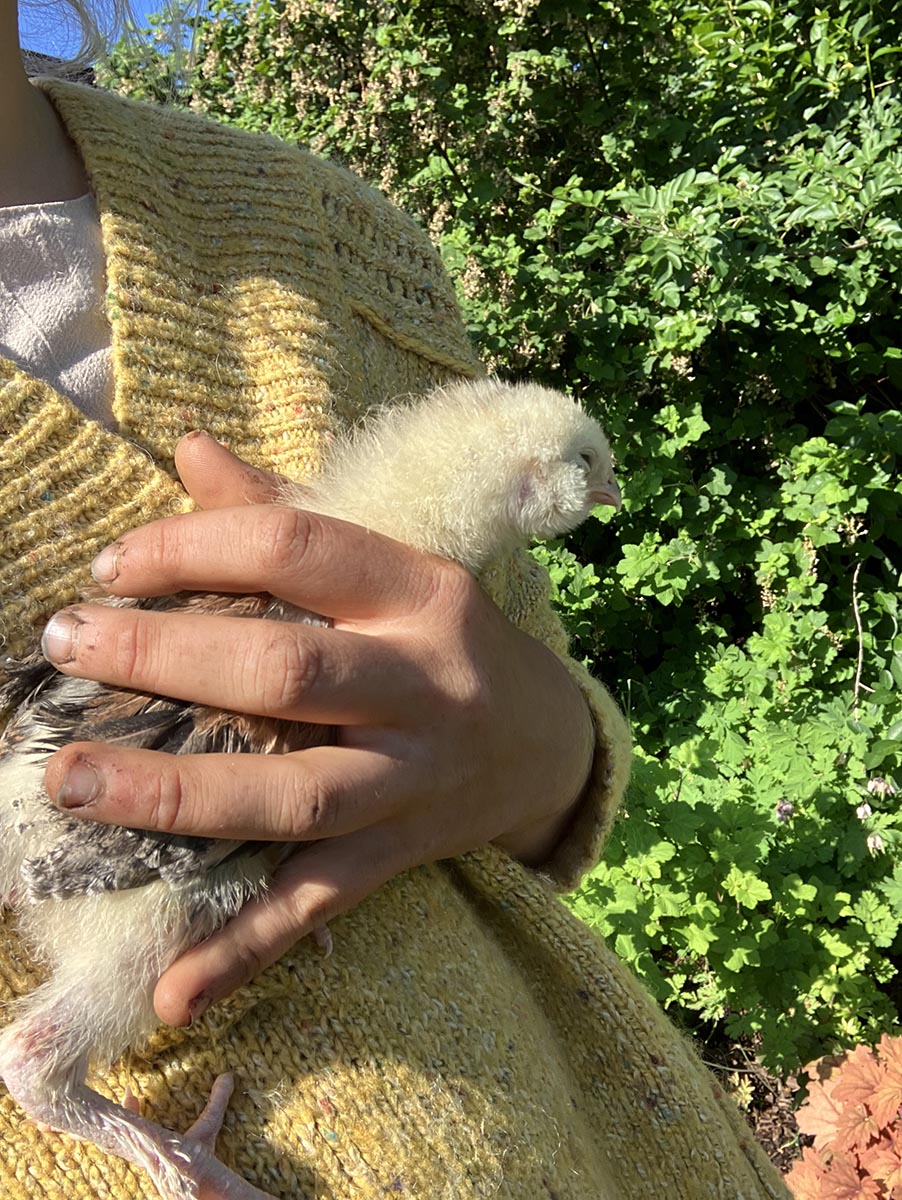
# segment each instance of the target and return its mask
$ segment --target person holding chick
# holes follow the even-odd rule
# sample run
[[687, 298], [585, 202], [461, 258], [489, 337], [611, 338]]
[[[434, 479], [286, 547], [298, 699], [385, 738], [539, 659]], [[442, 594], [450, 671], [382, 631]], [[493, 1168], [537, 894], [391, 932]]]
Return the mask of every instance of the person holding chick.
[[[155, 1008], [166, 1027], [97, 1076], [97, 1087], [180, 1129], [200, 1110], [216, 1075], [232, 1069], [237, 1084], [216, 1149], [229, 1170], [199, 1177], [199, 1196], [313, 1196], [511, 1197], [784, 1196], [778, 1177], [686, 1045], [612, 954], [560, 906], [551, 887], [570, 888], [596, 855], [628, 778], [629, 734], [609, 694], [569, 659], [541, 572], [520, 554], [488, 566], [478, 585], [464, 569], [326, 518], [284, 517], [272, 473], [302, 479], [314, 470], [323, 444], [374, 405], [480, 374], [436, 254], [413, 224], [346, 172], [274, 142], [58, 80], [29, 83], [18, 55], [14, 4], [1, 0], [4, 145], [0, 401], [0, 622], [4, 654], [24, 653], [47, 622], [46, 651], [62, 672], [242, 712], [259, 712], [262, 696], [297, 696], [285, 660], [270, 654], [259, 622], [224, 641], [213, 617], [199, 617], [188, 635], [165, 613], [73, 604], [93, 567], [99, 582], [120, 596], [198, 589], [291, 594], [364, 639], [363, 671], [323, 658], [317, 678], [336, 689], [320, 716], [369, 746], [379, 769], [310, 779], [300, 755], [183, 762], [156, 752], [94, 743], [63, 747], [49, 763], [46, 789], [59, 806], [87, 802], [97, 820], [195, 835], [229, 836], [253, 819], [257, 836], [305, 843], [281, 868], [270, 892], [176, 962], [156, 985]], [[146, 1174], [93, 1148], [35, 1128], [8, 1094], [0, 1094], [0, 1177], [5, 1195], [78, 1198], [99, 1193], [138, 1200], [155, 1194]], [[0, 997], [10, 1009], [40, 974], [7, 914], [0, 943]], [[325, 960], [303, 935], [330, 920], [339, 949]]]

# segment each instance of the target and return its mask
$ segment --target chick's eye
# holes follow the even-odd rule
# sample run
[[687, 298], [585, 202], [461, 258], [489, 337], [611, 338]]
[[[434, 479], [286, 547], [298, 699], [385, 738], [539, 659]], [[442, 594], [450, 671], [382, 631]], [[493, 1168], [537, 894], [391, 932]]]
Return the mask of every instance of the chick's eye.
[[578, 457], [581, 462], [586, 468], [587, 470], [591, 470], [595, 464], [595, 455], [589, 450], [578, 453]]

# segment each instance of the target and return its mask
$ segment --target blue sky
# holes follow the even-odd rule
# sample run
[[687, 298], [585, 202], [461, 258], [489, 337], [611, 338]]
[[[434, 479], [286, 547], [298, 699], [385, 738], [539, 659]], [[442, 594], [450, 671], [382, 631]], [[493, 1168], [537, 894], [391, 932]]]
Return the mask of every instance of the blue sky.
[[[43, 6], [36, 12], [23, 5], [20, 11], [20, 42], [25, 48], [63, 57], [77, 49], [77, 39], [67, 27], [65, 7], [60, 3], [58, 13], [54, 13], [54, 5], [48, 4]], [[147, 15], [162, 10], [166, 0], [132, 0], [132, 7], [139, 25], [144, 22]]]

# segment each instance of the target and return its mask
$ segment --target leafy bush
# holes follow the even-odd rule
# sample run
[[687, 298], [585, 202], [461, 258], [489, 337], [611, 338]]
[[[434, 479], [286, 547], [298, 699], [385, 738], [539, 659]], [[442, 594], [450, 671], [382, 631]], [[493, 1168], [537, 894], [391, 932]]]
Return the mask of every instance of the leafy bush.
[[[627, 707], [639, 746], [634, 784], [606, 858], [573, 901], [575, 910], [604, 933], [664, 1002], [758, 1040], [767, 1064], [787, 1068], [836, 1046], [872, 1039], [896, 1017], [890, 997], [902, 922], [901, 830], [892, 788], [902, 730], [902, 637], [898, 622], [902, 344], [897, 313], [902, 277], [902, 103], [892, 74], [902, 42], [902, 4], [839, 0], [832, 5], [670, 1], [414, 0], [402, 7], [338, 0], [214, 0], [201, 24], [199, 67], [181, 99], [222, 119], [303, 141], [352, 165], [417, 214], [440, 243], [485, 358], [502, 372], [565, 386], [603, 416], [616, 448], [626, 501], [620, 517], [592, 519], [566, 543], [540, 548], [578, 654], [597, 666]], [[120, 83], [136, 94], [160, 88], [160, 62], [144, 77], [119, 58]]]
[[902, 1039], [884, 1036], [876, 1051], [861, 1045], [844, 1055], [819, 1059], [806, 1068], [810, 1079], [806, 1100], [798, 1114], [799, 1129], [813, 1137], [813, 1148], [804, 1149], [802, 1161], [794, 1165], [786, 1181], [796, 1200], [888, 1200], [902, 1194], [902, 1126], [899, 1119], [902, 1102]]

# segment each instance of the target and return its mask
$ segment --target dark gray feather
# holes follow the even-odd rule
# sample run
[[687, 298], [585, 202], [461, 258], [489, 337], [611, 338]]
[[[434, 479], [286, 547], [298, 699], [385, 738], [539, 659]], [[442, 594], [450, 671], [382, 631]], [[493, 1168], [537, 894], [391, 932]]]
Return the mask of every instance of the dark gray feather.
[[[0, 740], [0, 759], [13, 753], [43, 760], [71, 741], [88, 740], [181, 754], [216, 753], [283, 753], [332, 740], [331, 728], [248, 716], [63, 676], [38, 653], [20, 661], [5, 660], [0, 681], [0, 705], [17, 709]], [[211, 869], [240, 853], [257, 854], [269, 844], [206, 838], [100, 824], [64, 814], [47, 799], [39, 819], [47, 831], [46, 851], [25, 861], [21, 879], [28, 899], [59, 898], [139, 887], [159, 878], [178, 886], [205, 876]], [[116, 600], [116, 606], [224, 612], [234, 616], [326, 623], [270, 597], [232, 597], [193, 594], [133, 602]], [[5, 801], [19, 807], [14, 797]]]

